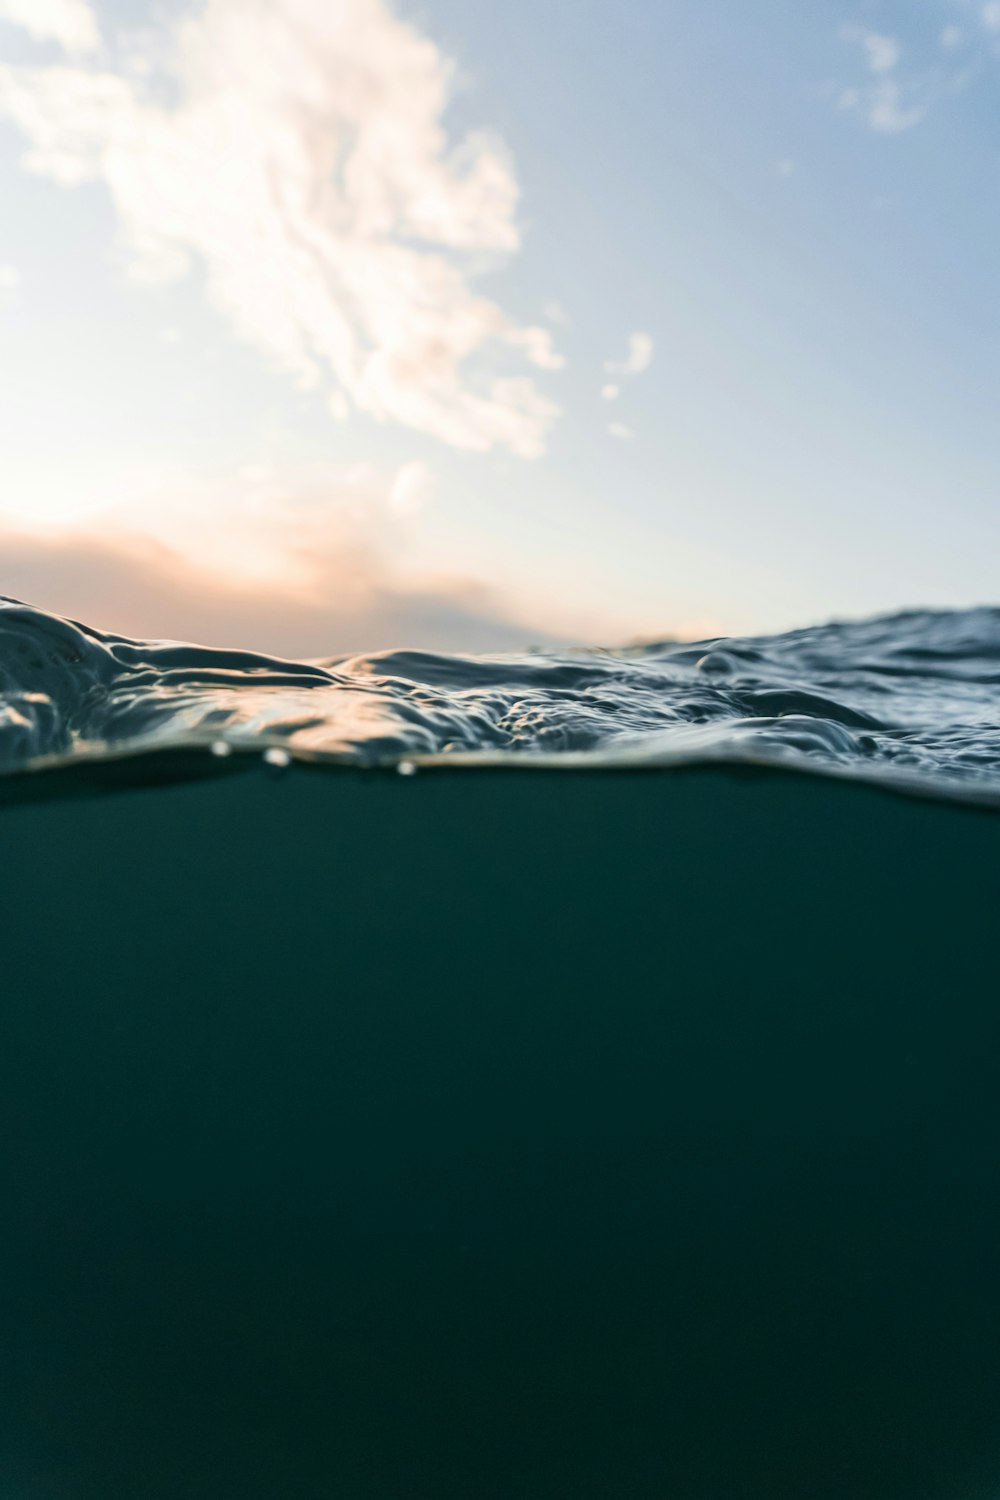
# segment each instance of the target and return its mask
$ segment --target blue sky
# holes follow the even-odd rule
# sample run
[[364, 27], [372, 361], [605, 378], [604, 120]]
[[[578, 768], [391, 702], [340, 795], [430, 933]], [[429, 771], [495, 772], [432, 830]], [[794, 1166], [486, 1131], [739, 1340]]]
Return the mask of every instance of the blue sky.
[[[135, 0], [0, 0], [0, 372], [0, 589], [124, 630], [173, 636], [237, 628], [247, 643], [314, 653], [401, 642], [451, 645], [763, 630], [914, 604], [966, 604], [993, 599], [1000, 532], [1000, 305], [996, 248], [1000, 226], [1000, 8], [961, 0], [802, 4], [800, 0], [572, 0], [386, 4], [376, 0], [228, 0], [150, 7]], [[328, 190], [355, 138], [369, 142], [340, 188]], [[280, 208], [247, 184], [259, 169]], [[300, 57], [317, 58], [315, 80], [302, 85]]]

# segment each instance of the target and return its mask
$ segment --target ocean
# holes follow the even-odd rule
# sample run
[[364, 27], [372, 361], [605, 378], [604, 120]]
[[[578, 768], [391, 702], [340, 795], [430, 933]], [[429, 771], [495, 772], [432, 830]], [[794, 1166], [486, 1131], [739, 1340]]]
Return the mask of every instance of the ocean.
[[1000, 610], [917, 612], [760, 638], [495, 658], [396, 652], [319, 663], [112, 637], [10, 601], [0, 606], [0, 1495], [8, 1500], [871, 1500], [994, 1500], [1000, 1489], [1000, 1017], [994, 959], [1000, 873]]

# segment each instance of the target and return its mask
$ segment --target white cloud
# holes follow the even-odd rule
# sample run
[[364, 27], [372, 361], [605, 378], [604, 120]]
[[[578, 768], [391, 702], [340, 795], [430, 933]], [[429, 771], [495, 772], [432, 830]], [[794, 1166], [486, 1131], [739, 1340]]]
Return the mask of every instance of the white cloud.
[[609, 424], [608, 431], [611, 436], [617, 439], [625, 441], [630, 441], [634, 439], [635, 435], [634, 431], [625, 424], [618, 422]]
[[[196, 566], [172, 549], [109, 533], [62, 533], [43, 535], [9, 528], [0, 521], [0, 540], [6, 589], [39, 606], [137, 638], [210, 641], [297, 658], [334, 656], [399, 647], [446, 651], [524, 650], [529, 644], [600, 634], [601, 625], [578, 627], [546, 602], [536, 615], [469, 578], [400, 575], [389, 556], [349, 546], [319, 557], [309, 590], [295, 584], [267, 586]], [[370, 735], [373, 704], [370, 693], [340, 698], [338, 704], [346, 725], [353, 722]], [[305, 694], [301, 705], [303, 722], [315, 716], [315, 706]], [[265, 696], [258, 707], [265, 716], [269, 707]]]
[[915, 91], [911, 82], [905, 90], [893, 75], [900, 58], [900, 46], [894, 37], [849, 26], [840, 33], [845, 40], [858, 44], [864, 49], [868, 70], [873, 76], [865, 88], [852, 87], [841, 91], [838, 101], [839, 109], [861, 113], [872, 130], [886, 134], [900, 133], [914, 127], [926, 114], [926, 89], [917, 88], [916, 93], [925, 95], [921, 103], [907, 103], [907, 96], [912, 97]]
[[904, 106], [899, 85], [893, 80], [885, 79], [870, 93], [866, 109], [868, 121], [872, 129], [878, 132], [894, 134], [904, 132], [920, 122], [926, 111], [922, 106]]
[[452, 144], [441, 125], [453, 78], [452, 64], [426, 36], [397, 18], [384, 0], [209, 0], [199, 11], [169, 22], [169, 31], [147, 48], [148, 78], [138, 69], [0, 67], [0, 108], [29, 138], [28, 168], [61, 183], [103, 181], [113, 198], [136, 278], [162, 282], [202, 266], [207, 295], [238, 332], [305, 384], [330, 381], [335, 416], [352, 406], [371, 417], [420, 430], [460, 449], [484, 451], [500, 444], [527, 458], [540, 454], [557, 410], [529, 376], [503, 369], [511, 357], [548, 370], [561, 364], [546, 329], [520, 326], [472, 288], [474, 274], [519, 249], [518, 182], [501, 143], [480, 133]]
[[896, 38], [874, 31], [869, 31], [857, 26], [847, 26], [841, 29], [841, 37], [846, 41], [860, 45], [865, 52], [867, 65], [870, 71], [876, 75], [891, 72], [898, 64], [900, 57], [900, 47]]
[[962, 31], [957, 25], [949, 25], [944, 27], [940, 35], [940, 45], [947, 50], [951, 50], [959, 46], [962, 40]]
[[427, 464], [422, 461], [416, 460], [403, 465], [396, 474], [389, 492], [389, 507], [394, 514], [404, 518], [416, 515], [424, 509], [429, 500], [433, 487], [433, 476]]
[[71, 52], [90, 52], [96, 50], [100, 42], [99, 30], [94, 14], [85, 0], [0, 0], [0, 20], [22, 27], [38, 42], [52, 41]]
[[654, 349], [653, 339], [648, 333], [638, 332], [630, 336], [628, 353], [624, 361], [606, 361], [605, 368], [609, 373], [625, 376], [640, 374], [648, 368], [652, 360]]
[[860, 39], [866, 51], [870, 70], [875, 73], [884, 73], [893, 70], [899, 61], [900, 53], [899, 45], [895, 38], [874, 32], [862, 33]]
[[16, 267], [10, 264], [0, 264], [0, 293], [10, 293], [16, 291], [21, 283], [20, 273]]
[[981, 11], [981, 17], [984, 25], [991, 30], [1000, 30], [1000, 0], [987, 0], [987, 3], [983, 4]]
[[[240, 586], [312, 590], [325, 559], [356, 560], [380, 553], [397, 534], [400, 521], [411, 518], [427, 502], [434, 481], [429, 467], [418, 460], [390, 470], [367, 464], [289, 463], [272, 444], [260, 439], [260, 449], [241, 464], [214, 470], [104, 464], [75, 471], [71, 499], [67, 500], [64, 462], [56, 456], [11, 471], [0, 502], [0, 527], [40, 535], [117, 536], [130, 545], [161, 547], [191, 566]], [[363, 566], [360, 561], [356, 587], [364, 587]]]
[[601, 394], [602, 398], [608, 401], [612, 401], [617, 400], [620, 394], [620, 386], [614, 383], [607, 383], [601, 389]]
[[409, 546], [415, 509], [426, 503], [433, 483], [431, 468], [418, 459], [399, 467], [285, 463], [264, 444], [243, 463], [213, 473], [185, 467], [74, 473], [72, 512], [66, 512], [65, 461], [61, 454], [42, 455], [0, 494], [0, 555], [6, 592], [93, 624], [146, 638], [204, 640], [293, 655], [325, 655], [395, 646], [468, 651], [523, 648], [530, 643], [619, 634], [623, 626], [562, 604], [552, 590], [498, 594], [472, 577], [428, 569]]
[[793, 175], [795, 171], [795, 163], [792, 159], [786, 158], [777, 163], [777, 171], [779, 176], [787, 178]]

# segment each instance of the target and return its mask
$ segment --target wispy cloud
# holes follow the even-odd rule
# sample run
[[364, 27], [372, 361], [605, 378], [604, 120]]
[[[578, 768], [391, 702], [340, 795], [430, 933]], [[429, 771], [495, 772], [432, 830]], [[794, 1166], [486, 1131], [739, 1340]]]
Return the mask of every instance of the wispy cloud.
[[519, 612], [497, 594], [467, 578], [400, 580], [379, 557], [347, 551], [324, 558], [316, 574], [323, 587], [306, 595], [293, 588], [258, 589], [241, 580], [197, 570], [186, 557], [150, 543], [67, 533], [52, 538], [0, 528], [0, 587], [10, 595], [104, 629], [141, 638], [198, 640], [297, 657], [333, 656], [402, 646], [435, 650], [500, 650], [573, 637], [520, 618]]
[[86, 53], [96, 51], [100, 42], [99, 28], [93, 12], [85, 0], [0, 0], [0, 20], [19, 26], [40, 42], [54, 42], [70, 52]]
[[635, 435], [634, 431], [624, 423], [618, 422], [614, 422], [609, 425], [608, 431], [611, 436], [622, 441], [630, 441], [634, 439]]
[[922, 105], [905, 105], [901, 86], [894, 80], [887, 79], [876, 86], [869, 95], [867, 112], [869, 124], [875, 131], [890, 134], [897, 134], [911, 129], [922, 120], [926, 111]]
[[873, 73], [891, 72], [898, 65], [901, 54], [899, 42], [895, 37], [866, 29], [855, 25], [847, 25], [841, 28], [840, 35], [843, 40], [861, 47], [865, 55], [865, 60], [868, 70]]
[[[461, 449], [485, 451], [499, 444], [528, 459], [541, 453], [557, 409], [528, 373], [516, 373], [512, 359], [549, 371], [562, 364], [546, 328], [520, 325], [473, 288], [477, 273], [519, 249], [518, 180], [502, 143], [484, 133], [451, 142], [442, 124], [455, 69], [434, 42], [377, 0], [209, 0], [199, 10], [172, 18], [137, 58], [134, 43], [121, 38], [121, 64], [0, 67], [0, 109], [29, 139], [26, 167], [59, 183], [103, 182], [112, 197], [136, 279], [163, 282], [201, 265], [208, 297], [236, 331], [305, 384], [328, 382], [335, 416], [352, 409], [423, 432]], [[79, 50], [97, 41], [80, 0], [0, 0], [8, 18], [42, 34]]]
[[942, 47], [946, 50], [953, 50], [961, 44], [963, 38], [963, 34], [960, 28], [953, 23], [944, 27], [941, 32], [939, 40]]
[[429, 466], [421, 460], [414, 460], [402, 466], [396, 475], [389, 492], [389, 507], [396, 516], [412, 517], [423, 511], [430, 499], [433, 490], [434, 480]]
[[611, 360], [606, 361], [605, 368], [608, 373], [620, 376], [630, 376], [639, 374], [646, 370], [652, 361], [654, 350], [654, 341], [649, 333], [637, 332], [630, 335], [628, 353], [624, 360], [617, 361]]
[[[608, 359], [605, 363], [605, 371], [616, 378], [601, 386], [601, 397], [608, 401], [617, 401], [622, 393], [621, 382], [631, 379], [645, 371], [653, 361], [654, 341], [649, 333], [637, 332], [630, 335], [627, 354], [623, 360]], [[617, 438], [632, 438], [633, 432], [620, 422], [610, 424], [608, 431]]]
[[988, 0], [982, 6], [980, 14], [983, 23], [989, 30], [996, 31], [1000, 30], [1000, 0]]
[[540, 601], [537, 613], [468, 577], [438, 575], [408, 560], [413, 528], [432, 497], [434, 477], [426, 462], [416, 459], [394, 470], [321, 464], [296, 468], [262, 462], [215, 474], [194, 471], [146, 472], [94, 485], [99, 494], [112, 490], [110, 505], [97, 498], [91, 514], [42, 521], [43, 506], [33, 502], [29, 482], [19, 486], [20, 505], [0, 508], [0, 591], [116, 631], [140, 636], [212, 640], [293, 655], [320, 655], [405, 644], [433, 649], [499, 649], [544, 640], [570, 639], [576, 632], [572, 615], [563, 620], [551, 600]]
[[17, 291], [21, 283], [21, 276], [19, 270], [14, 265], [7, 263], [0, 263], [0, 295], [7, 294]]
[[862, 47], [871, 80], [862, 88], [853, 87], [842, 91], [838, 100], [842, 109], [861, 113], [872, 130], [886, 134], [897, 134], [910, 129], [920, 122], [926, 112], [926, 103], [912, 99], [912, 88], [906, 90], [895, 75], [902, 54], [897, 38], [852, 26], [844, 28], [841, 34], [844, 39]]
[[[115, 536], [136, 547], [148, 545], [183, 558], [190, 567], [238, 586], [295, 590], [307, 598], [321, 592], [329, 559], [352, 558], [361, 566], [364, 560], [408, 550], [418, 518], [431, 502], [435, 479], [429, 464], [417, 459], [393, 469], [366, 463], [290, 463], [265, 452], [259, 459], [229, 468], [146, 467], [116, 471], [108, 465], [93, 475], [77, 477], [71, 513], [60, 509], [62, 465], [53, 463], [52, 484], [44, 462], [17, 477], [16, 494], [0, 501], [0, 525], [44, 536], [71, 530], [79, 536]], [[54, 508], [45, 503], [52, 493]]]
[[860, 39], [867, 53], [870, 70], [875, 73], [882, 73], [890, 71], [896, 67], [900, 57], [900, 49], [896, 38], [874, 32], [866, 32], [861, 35]]

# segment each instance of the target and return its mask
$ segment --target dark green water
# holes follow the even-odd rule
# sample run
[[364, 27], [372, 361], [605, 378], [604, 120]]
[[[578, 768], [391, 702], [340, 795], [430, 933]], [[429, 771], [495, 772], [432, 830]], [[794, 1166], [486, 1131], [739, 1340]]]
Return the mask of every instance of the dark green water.
[[4, 1500], [648, 1500], [986, 1500], [1000, 1493], [1000, 1008], [995, 974], [1000, 832], [996, 814], [811, 776], [746, 771], [381, 774], [296, 768], [274, 780], [256, 768], [183, 784], [20, 802], [25, 790], [59, 790], [58, 775], [9, 782], [0, 815], [0, 1494]]

